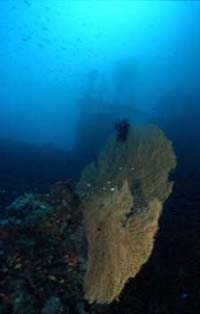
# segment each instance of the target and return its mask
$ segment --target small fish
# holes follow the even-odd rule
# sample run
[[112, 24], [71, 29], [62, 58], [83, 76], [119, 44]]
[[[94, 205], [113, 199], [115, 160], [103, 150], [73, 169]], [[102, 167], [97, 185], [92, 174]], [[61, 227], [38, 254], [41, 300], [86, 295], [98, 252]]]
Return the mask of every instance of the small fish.
[[28, 6], [29, 6], [30, 8], [31, 4], [28, 0], [24, 0], [24, 3]]
[[45, 46], [41, 43], [38, 43], [37, 46], [39, 48], [43, 48]]
[[49, 31], [48, 27], [44, 25], [45, 26], [40, 27], [43, 29], [41, 30], [48, 31]]
[[26, 36], [22, 38], [22, 41], [27, 42], [31, 40], [32, 39], [31, 36]]

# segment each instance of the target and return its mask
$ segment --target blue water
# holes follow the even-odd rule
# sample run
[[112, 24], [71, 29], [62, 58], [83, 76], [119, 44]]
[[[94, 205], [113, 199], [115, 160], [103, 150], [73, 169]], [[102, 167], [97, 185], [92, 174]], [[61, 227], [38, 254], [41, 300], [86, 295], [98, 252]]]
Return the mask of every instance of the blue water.
[[[178, 94], [182, 100], [192, 95], [199, 96], [200, 69], [200, 38], [199, 34], [200, 24], [200, 3], [196, 1], [84, 1], [46, 0], [1, 0], [0, 5], [0, 113], [0, 138], [24, 141], [36, 144], [45, 143], [52, 144], [64, 149], [70, 150], [75, 147], [80, 118], [83, 120], [86, 115], [93, 110], [100, 114], [104, 109], [110, 112], [117, 111], [119, 115], [126, 115], [129, 105], [132, 109], [131, 119], [139, 121], [153, 121], [159, 114], [163, 115], [170, 110], [167, 101], [164, 105], [162, 100], [172, 96], [176, 103], [172, 105], [175, 114], [181, 115], [185, 109], [181, 102], [176, 100]], [[194, 105], [189, 98], [190, 114]], [[106, 104], [103, 109], [102, 101]], [[87, 97], [83, 103], [83, 97]]]

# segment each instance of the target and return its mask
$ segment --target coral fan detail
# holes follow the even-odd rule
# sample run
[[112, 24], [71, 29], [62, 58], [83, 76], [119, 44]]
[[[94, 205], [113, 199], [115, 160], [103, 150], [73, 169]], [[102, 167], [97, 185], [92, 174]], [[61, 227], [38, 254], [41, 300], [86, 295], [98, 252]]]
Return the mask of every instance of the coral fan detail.
[[[153, 249], [154, 237], [158, 228], [158, 223], [163, 203], [169, 195], [172, 189], [172, 183], [168, 181], [169, 172], [174, 168], [176, 163], [171, 144], [159, 128], [153, 126], [149, 126], [142, 129], [130, 127], [126, 142], [122, 146], [115, 137], [111, 137], [100, 156], [97, 166], [93, 164], [88, 165], [83, 173], [80, 181], [78, 187], [79, 194], [85, 206], [85, 218], [86, 232], [88, 244], [88, 257], [87, 270], [84, 283], [85, 297], [89, 302], [109, 303], [118, 297], [128, 279], [135, 276], [149, 257]], [[106, 183], [111, 182], [115, 189], [111, 191], [110, 189], [103, 189]], [[89, 190], [86, 183], [90, 182], [91, 186]]]

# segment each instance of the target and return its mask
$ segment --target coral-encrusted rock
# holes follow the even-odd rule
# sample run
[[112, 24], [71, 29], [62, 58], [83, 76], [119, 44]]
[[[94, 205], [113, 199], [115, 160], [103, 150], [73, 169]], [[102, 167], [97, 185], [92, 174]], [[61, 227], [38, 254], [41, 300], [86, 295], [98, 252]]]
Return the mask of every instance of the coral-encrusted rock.
[[73, 191], [72, 187], [66, 182], [59, 182], [51, 188], [49, 193], [41, 195], [26, 194], [18, 198], [8, 207], [3, 211], [0, 223], [0, 296], [2, 303], [2, 311], [9, 314], [30, 313], [38, 314], [45, 311], [53, 301], [58, 313], [69, 311], [69, 304], [72, 309], [77, 302], [82, 302], [82, 289], [83, 273], [85, 268], [84, 251], [84, 234], [82, 224], [82, 211], [80, 203]]

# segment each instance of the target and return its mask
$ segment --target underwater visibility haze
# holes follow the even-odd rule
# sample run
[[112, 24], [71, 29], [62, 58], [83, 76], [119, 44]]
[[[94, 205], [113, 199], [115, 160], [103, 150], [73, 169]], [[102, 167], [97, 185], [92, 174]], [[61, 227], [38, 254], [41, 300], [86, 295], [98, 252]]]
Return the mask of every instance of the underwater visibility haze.
[[[117, 97], [120, 89], [131, 94], [134, 99], [132, 106], [135, 111], [135, 116], [150, 115], [155, 114], [155, 106], [159, 103], [162, 96], [177, 88], [181, 92], [198, 90], [199, 79], [199, 54], [200, 50], [199, 39], [199, 1], [68, 1], [60, 0], [12, 1], [2, 0], [1, 5], [0, 15], [1, 25], [1, 82], [0, 86], [1, 108], [1, 138], [6, 138], [38, 143], [52, 143], [65, 149], [71, 149], [75, 144], [76, 130], [80, 108], [80, 99], [88, 87], [88, 80], [93, 80], [93, 85], [100, 84], [97, 88], [103, 99], [108, 102]], [[122, 63], [126, 72], [117, 78], [115, 74], [117, 66]], [[83, 111], [92, 110], [92, 104], [88, 104]]]
[[134, 314], [200, 314], [200, 167], [200, 1], [61, 0], [1, 0], [0, 5], [0, 239], [0, 314], [56, 314], [60, 313], [91, 314]]

